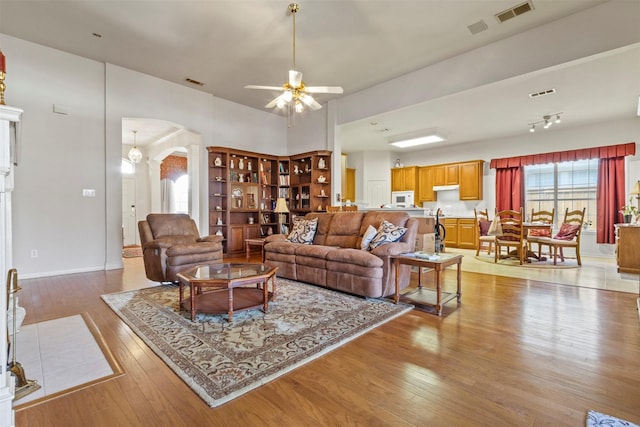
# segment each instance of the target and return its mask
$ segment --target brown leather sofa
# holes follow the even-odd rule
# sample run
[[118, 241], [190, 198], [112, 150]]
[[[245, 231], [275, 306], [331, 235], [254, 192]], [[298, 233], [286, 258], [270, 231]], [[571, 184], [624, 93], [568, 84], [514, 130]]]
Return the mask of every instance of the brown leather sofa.
[[[266, 238], [264, 248], [265, 264], [278, 267], [278, 276], [309, 283], [361, 296], [377, 298], [395, 294], [395, 270], [389, 256], [414, 251], [418, 226], [418, 220], [409, 216], [406, 212], [366, 211], [357, 212], [322, 213], [309, 213], [303, 219], [318, 219], [317, 229], [312, 244], [294, 243], [287, 241], [284, 235], [273, 235]], [[383, 219], [397, 226], [408, 228], [399, 241], [382, 245], [371, 250], [361, 250], [361, 244], [363, 236], [370, 225], [377, 229]], [[411, 269], [403, 264], [400, 268], [399, 284], [402, 290], [409, 284]]]
[[138, 225], [141, 241], [146, 275], [149, 280], [161, 282], [177, 282], [176, 273], [197, 265], [223, 262], [223, 255], [222, 236], [212, 236], [200, 237], [194, 220], [185, 214], [149, 214], [145, 220], [139, 221]]

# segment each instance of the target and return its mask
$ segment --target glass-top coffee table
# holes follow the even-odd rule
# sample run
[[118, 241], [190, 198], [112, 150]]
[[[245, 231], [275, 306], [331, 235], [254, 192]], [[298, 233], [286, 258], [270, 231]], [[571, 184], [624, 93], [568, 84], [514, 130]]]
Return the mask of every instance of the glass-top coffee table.
[[[270, 267], [263, 264], [219, 263], [221, 264], [201, 265], [178, 273], [180, 309], [188, 305], [192, 321], [194, 321], [197, 312], [213, 314], [227, 314], [230, 323], [234, 312], [256, 308], [263, 306], [263, 311], [267, 313], [269, 300], [273, 299], [276, 291], [275, 276], [278, 267]], [[189, 286], [190, 291], [189, 298], [184, 297], [184, 286]], [[269, 279], [271, 279], [271, 290], [269, 290]]]

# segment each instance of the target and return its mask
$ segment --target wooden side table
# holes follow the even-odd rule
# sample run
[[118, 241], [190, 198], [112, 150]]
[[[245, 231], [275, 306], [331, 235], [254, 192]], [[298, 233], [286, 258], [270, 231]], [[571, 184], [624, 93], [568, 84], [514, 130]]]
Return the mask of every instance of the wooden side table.
[[[461, 264], [463, 255], [440, 253], [438, 259], [432, 260], [406, 255], [397, 255], [389, 257], [394, 264], [396, 277], [396, 286], [394, 300], [397, 303], [401, 298], [406, 301], [414, 304], [418, 307], [423, 306], [428, 306], [435, 307], [438, 317], [442, 314], [443, 305], [447, 302], [453, 299], [457, 299], [458, 305], [461, 301]], [[405, 294], [400, 294], [398, 278], [399, 269], [400, 265], [409, 265], [418, 267], [418, 288]], [[456, 293], [442, 292], [442, 273], [447, 267], [452, 265], [457, 265], [457, 289]], [[422, 283], [422, 269], [423, 267], [435, 270], [436, 280], [436, 290], [423, 288]]]
[[261, 251], [261, 263], [263, 263], [265, 259], [264, 254], [264, 250], [265, 238], [250, 238], [245, 240], [246, 260], [250, 262], [250, 258], [251, 246], [259, 246]]

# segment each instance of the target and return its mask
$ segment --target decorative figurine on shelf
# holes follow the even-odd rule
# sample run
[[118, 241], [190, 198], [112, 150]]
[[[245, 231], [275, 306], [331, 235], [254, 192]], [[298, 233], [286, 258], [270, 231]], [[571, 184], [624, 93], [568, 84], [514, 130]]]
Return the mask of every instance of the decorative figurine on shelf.
[[320, 196], [322, 197], [326, 197], [325, 190], [323, 189], [322, 188]]
[[248, 171], [252, 171], [252, 162], [250, 161], [248, 161], [247, 169]]
[[220, 216], [217, 220], [217, 225], [221, 225], [223, 224], [222, 219]]
[[216, 231], [215, 235], [219, 236], [223, 236], [223, 234], [221, 230], [217, 230], [219, 231]]
[[300, 169], [299, 169], [298, 165], [294, 165], [294, 174], [296, 174], [296, 175], [300, 173]]
[[402, 165], [400, 161], [400, 159], [397, 159], [395, 163], [395, 167], [398, 168], [402, 167]]
[[318, 168], [320, 169], [324, 169], [326, 167], [324, 158], [320, 158], [318, 162]]
[[322, 211], [323, 209], [321, 204], [319, 205], [318, 205], [317, 209], [318, 211]]
[[231, 169], [235, 168], [235, 164], [233, 159], [231, 159], [230, 162], [230, 167]]
[[222, 165], [222, 161], [220, 157], [216, 157], [215, 162], [214, 160], [214, 165], [216, 166], [220, 166]]
[[273, 234], [273, 231], [271, 227], [270, 226], [267, 230], [267, 235], [269, 235], [269, 236]]
[[240, 158], [238, 163], [238, 167], [240, 170], [244, 169], [244, 163], [242, 158]]
[[326, 177], [322, 175], [317, 178], [319, 179], [317, 179], [319, 183], [324, 183], [326, 181]]
[[238, 174], [239, 180], [239, 182], [244, 182], [244, 174]]

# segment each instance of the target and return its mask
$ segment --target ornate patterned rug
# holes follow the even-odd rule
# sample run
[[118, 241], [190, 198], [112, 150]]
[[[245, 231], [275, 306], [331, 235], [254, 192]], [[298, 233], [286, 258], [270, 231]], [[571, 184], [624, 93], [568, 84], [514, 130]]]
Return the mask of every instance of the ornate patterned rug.
[[122, 254], [123, 258], [127, 258], [142, 257], [143, 255], [142, 249], [141, 246], [137, 245], [129, 245], [131, 246], [127, 246], [123, 247]]
[[384, 300], [360, 298], [289, 280], [277, 278], [276, 297], [269, 305], [268, 314], [257, 309], [234, 313], [232, 323], [227, 322], [226, 316], [198, 314], [195, 322], [191, 322], [188, 312], [179, 312], [177, 286], [165, 285], [133, 291], [102, 295], [103, 300], [161, 359], [211, 407], [216, 407], [284, 374], [350, 341], [376, 327], [411, 310], [412, 305], [392, 303]]
[[594, 411], [590, 410], [587, 415], [586, 427], [595, 427], [599, 426], [606, 427], [639, 427], [638, 425], [609, 415]]

